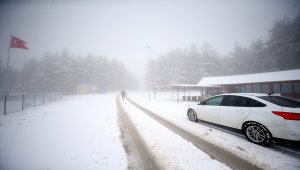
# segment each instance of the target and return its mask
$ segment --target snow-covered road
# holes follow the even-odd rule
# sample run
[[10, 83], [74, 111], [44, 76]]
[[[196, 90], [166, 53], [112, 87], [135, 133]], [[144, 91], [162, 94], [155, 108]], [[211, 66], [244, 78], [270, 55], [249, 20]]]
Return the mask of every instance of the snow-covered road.
[[[94, 95], [72, 96], [65, 97], [63, 101], [61, 101], [15, 113], [0, 116], [0, 169], [9, 170], [66, 170], [70, 169], [74, 170], [79, 169], [85, 170], [104, 169], [128, 169], [131, 160], [127, 158], [126, 152], [122, 145], [121, 135], [118, 123], [118, 117], [116, 105], [116, 99], [117, 93], [113, 94], [104, 94]], [[147, 93], [130, 93], [129, 96], [142, 105], [156, 113], [160, 116], [172, 122], [194, 134], [250, 161], [254, 164], [267, 169], [300, 169], [300, 159], [291, 156], [249, 143], [246, 139], [203, 125], [188, 121], [185, 113], [188, 102], [182, 102], [178, 103], [173, 101], [164, 100], [148, 101]], [[122, 105], [128, 114], [128, 116], [144, 141], [148, 149], [154, 157], [155, 160], [162, 169], [230, 169], [226, 165], [215, 160], [186, 140], [171, 131], [151, 118], [128, 102], [124, 101]]]
[[200, 150], [204, 152], [210, 156], [211, 158], [222, 162], [227, 165], [233, 169], [238, 169], [251, 170], [256, 169], [258, 170], [263, 168], [261, 167], [256, 165], [245, 159], [244, 159], [238, 155], [229, 151], [224, 148], [217, 145], [198, 136], [193, 134], [181, 127], [176, 125], [165, 119], [159, 116], [158, 114], [154, 113], [150, 110], [146, 109], [132, 100], [128, 98], [127, 98], [130, 103], [131, 103], [135, 106], [140, 109], [146, 114], [170, 130], [174, 133], [182, 137], [183, 138], [187, 141], [191, 143]]
[[127, 155], [128, 165], [128, 169], [154, 169], [159, 170], [160, 168], [156, 161], [155, 160], [155, 155], [152, 154], [149, 147], [148, 148], [144, 140], [140, 134], [138, 130], [131, 120], [130, 121], [129, 115], [124, 107], [123, 103], [122, 105], [123, 100], [118, 99], [120, 100], [117, 100], [117, 104], [119, 120], [119, 125], [121, 133], [122, 143], [126, 151]]
[[208, 155], [196, 147], [190, 142], [184, 139], [180, 136], [174, 133], [170, 130], [144, 113], [126, 100], [120, 103], [124, 107], [126, 112], [140, 135], [143, 139], [146, 145], [149, 149], [152, 155], [154, 155], [155, 160], [160, 167], [160, 169], [171, 169], [169, 170], [178, 169], [220, 169], [224, 170], [230, 168], [224, 164], [212, 158]]

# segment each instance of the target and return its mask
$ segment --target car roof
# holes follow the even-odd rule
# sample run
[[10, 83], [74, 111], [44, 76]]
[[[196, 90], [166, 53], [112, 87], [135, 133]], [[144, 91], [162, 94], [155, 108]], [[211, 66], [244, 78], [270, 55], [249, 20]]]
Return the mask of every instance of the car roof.
[[243, 96], [249, 96], [247, 97], [252, 96], [258, 97], [263, 96], [268, 96], [268, 94], [260, 93], [226, 93], [224, 94], [219, 94], [222, 95], [228, 95]]

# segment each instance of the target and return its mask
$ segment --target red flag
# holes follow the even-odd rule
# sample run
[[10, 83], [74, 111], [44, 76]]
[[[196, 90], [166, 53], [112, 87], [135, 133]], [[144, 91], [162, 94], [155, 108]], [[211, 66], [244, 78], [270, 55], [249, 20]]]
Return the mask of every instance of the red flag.
[[27, 43], [24, 41], [16, 37], [12, 36], [11, 39], [10, 49], [11, 48], [15, 48], [28, 49], [26, 46]]

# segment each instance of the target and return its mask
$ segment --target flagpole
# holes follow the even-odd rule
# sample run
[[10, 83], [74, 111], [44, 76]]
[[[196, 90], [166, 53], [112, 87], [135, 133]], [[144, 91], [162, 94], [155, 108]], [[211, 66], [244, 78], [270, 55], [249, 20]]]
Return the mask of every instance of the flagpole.
[[11, 44], [12, 36], [10, 33], [9, 40], [8, 51], [8, 55], [6, 65], [7, 63], [6, 68], [5, 80], [4, 89], [4, 97], [5, 95], [4, 104], [4, 115], [6, 115], [6, 103], [8, 92], [7, 88], [8, 80], [9, 63]]

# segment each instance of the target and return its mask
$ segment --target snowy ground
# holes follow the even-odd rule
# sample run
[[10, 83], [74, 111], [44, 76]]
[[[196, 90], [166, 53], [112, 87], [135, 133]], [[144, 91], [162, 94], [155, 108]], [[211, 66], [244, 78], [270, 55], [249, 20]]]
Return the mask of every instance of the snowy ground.
[[[15, 113], [0, 116], [0, 169], [11, 170], [65, 170], [70, 169], [74, 170], [79, 169], [85, 170], [104, 169], [127, 169], [128, 164], [126, 154], [122, 146], [120, 138], [120, 131], [117, 122], [117, 114], [115, 98], [117, 94], [104, 94], [102, 95], [70, 96], [61, 101]], [[300, 169], [300, 163], [299, 159], [262, 147], [250, 143], [244, 138], [209, 127], [188, 121], [186, 114], [186, 107], [189, 102], [182, 102], [170, 101], [172, 95], [157, 93], [156, 101], [148, 101], [148, 93], [132, 93], [128, 95], [136, 101], [171, 121], [201, 137], [225, 148], [267, 169]], [[125, 101], [122, 103], [136, 127], [160, 165], [164, 169], [229, 169], [226, 165], [212, 159], [207, 155], [187, 141], [156, 122]]]
[[172, 94], [168, 93], [160, 92], [156, 93], [156, 98], [154, 102], [152, 95], [149, 102], [149, 93], [143, 93], [131, 92], [128, 96], [135, 101], [140, 104], [153, 111], [162, 117], [187, 130], [198, 136], [218, 145], [223, 147], [230, 151], [239, 155], [259, 166], [263, 167], [266, 169], [300, 169], [300, 163], [299, 158], [295, 158], [276, 151], [271, 150], [268, 148], [259, 146], [251, 143], [246, 140], [246, 138], [235, 135], [213, 128], [200, 124], [189, 121], [186, 115], [186, 109], [188, 105], [196, 102], [180, 102], [172, 101]]
[[117, 123], [117, 113], [115, 105], [116, 94], [110, 94], [108, 95], [100, 95], [74, 96], [68, 97], [61, 101], [15, 113], [12, 113], [5, 116], [0, 115], [0, 169], [7, 170], [73, 170], [81, 169], [84, 170], [107, 169], [127, 169], [127, 161], [126, 154], [119, 138], [120, 133]]

